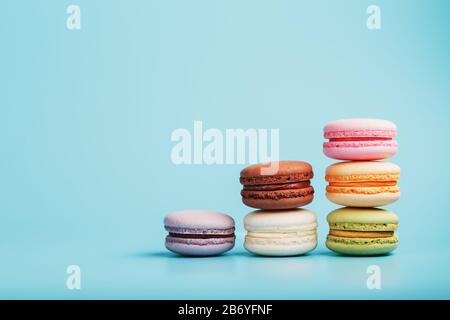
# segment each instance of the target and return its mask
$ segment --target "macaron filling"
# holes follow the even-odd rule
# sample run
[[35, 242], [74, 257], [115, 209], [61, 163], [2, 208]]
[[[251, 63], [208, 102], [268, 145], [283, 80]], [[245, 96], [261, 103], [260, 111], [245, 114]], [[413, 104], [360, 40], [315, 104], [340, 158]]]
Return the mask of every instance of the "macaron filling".
[[186, 244], [196, 246], [218, 245], [222, 245], [226, 243], [234, 244], [235, 239], [234, 228], [226, 229], [215, 229], [203, 230], [199, 229], [177, 228], [169, 227], [165, 226], [169, 233], [166, 238], [166, 243], [171, 243]]
[[169, 231], [167, 238], [168, 241], [177, 242], [177, 241], [201, 239], [210, 239], [214, 241], [234, 241], [235, 237], [234, 232], [235, 228], [221, 229], [207, 229], [181, 228], [175, 227], [165, 226], [166, 230]]
[[352, 238], [382, 238], [391, 237], [395, 234], [394, 233], [393, 231], [377, 231], [373, 232], [373, 231], [368, 232], [364, 231], [351, 231], [335, 230], [331, 229], [329, 232], [329, 235], [341, 237]]
[[169, 233], [170, 238], [171, 237], [178, 238], [189, 238], [200, 239], [219, 238], [233, 238], [235, 237], [234, 234], [183, 234]]
[[392, 141], [393, 139], [389, 137], [346, 137], [344, 138], [331, 138], [330, 137], [329, 142], [342, 142], [361, 141]]
[[[172, 243], [188, 243], [192, 245], [222, 244], [227, 242], [234, 243], [235, 237], [235, 233], [234, 235], [235, 228], [221, 229], [216, 229], [212, 228], [208, 229], [190, 228], [185, 228], [169, 226], [166, 225], [165, 228], [169, 233], [167, 237], [166, 236], [166, 241]], [[201, 241], [208, 241], [206, 242], [199, 242]]]
[[346, 130], [330, 131], [325, 128], [324, 137], [327, 139], [334, 139], [357, 138], [381, 138], [390, 139], [394, 138], [397, 134], [397, 130], [372, 130], [368, 129], [364, 130]]
[[235, 228], [220, 229], [216, 228], [203, 228], [205, 229], [199, 228], [187, 228], [168, 226], [166, 224], [165, 228], [169, 233], [176, 234], [180, 234], [201, 235], [225, 235], [229, 234], [234, 235]]
[[275, 184], [253, 185], [244, 185], [243, 190], [254, 191], [267, 191], [282, 190], [295, 189], [299, 189], [306, 188], [310, 186], [310, 181], [303, 181], [299, 182], [289, 183]]
[[330, 181], [329, 186], [340, 187], [377, 187], [392, 186], [396, 186], [398, 182], [394, 181], [362, 181], [360, 182], [331, 182]]

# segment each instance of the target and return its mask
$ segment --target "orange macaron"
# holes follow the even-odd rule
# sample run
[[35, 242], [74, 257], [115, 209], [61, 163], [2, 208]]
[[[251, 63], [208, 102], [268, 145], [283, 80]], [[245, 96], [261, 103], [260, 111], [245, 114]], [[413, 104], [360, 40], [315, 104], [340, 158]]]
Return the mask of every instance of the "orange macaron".
[[400, 189], [397, 183], [400, 176], [400, 169], [397, 165], [388, 162], [370, 161], [358, 161], [354, 162], [342, 162], [334, 164], [328, 167], [326, 171], [326, 181], [329, 183], [326, 189], [327, 191], [326, 195], [329, 200], [339, 205], [355, 207], [376, 207], [386, 205], [396, 201], [400, 198]]

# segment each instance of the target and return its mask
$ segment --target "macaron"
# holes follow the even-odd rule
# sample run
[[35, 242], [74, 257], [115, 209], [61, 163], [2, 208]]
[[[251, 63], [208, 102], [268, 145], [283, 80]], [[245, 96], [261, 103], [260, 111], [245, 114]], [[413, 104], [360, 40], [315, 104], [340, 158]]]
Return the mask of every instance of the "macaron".
[[397, 153], [398, 143], [393, 139], [397, 134], [397, 128], [395, 124], [387, 120], [375, 119], [346, 119], [344, 120], [339, 120], [328, 123], [324, 128], [324, 137], [330, 141], [323, 143], [323, 150], [326, 156], [334, 159], [345, 160], [379, 160], [391, 157]]
[[317, 226], [316, 215], [311, 211], [304, 209], [290, 209], [292, 210], [268, 211], [259, 210], [252, 212], [245, 216], [244, 221], [244, 226], [247, 231], [244, 245], [245, 249], [254, 254], [268, 256], [291, 256], [304, 254], [316, 248], [317, 244]]
[[250, 207], [267, 210], [290, 209], [300, 207], [310, 203], [313, 199], [314, 190], [310, 182], [313, 177], [313, 170], [309, 163], [301, 161], [279, 161], [277, 162], [265, 163], [252, 165], [242, 170], [240, 174], [240, 182], [243, 186], [241, 193], [243, 203]]
[[182, 255], [195, 256], [205, 256], [218, 255], [226, 252], [233, 248], [235, 243], [234, 226], [234, 220], [229, 216], [221, 212], [202, 210], [183, 210], [181, 211], [176, 211], [168, 215], [164, 219], [164, 225], [169, 234], [166, 238], [165, 245], [168, 250]]
[[333, 164], [326, 169], [326, 180], [329, 184], [326, 188], [326, 195], [329, 200], [339, 205], [357, 207], [374, 207], [386, 205], [394, 202], [400, 198], [400, 189], [397, 183], [400, 176], [400, 168], [396, 165], [392, 163], [375, 161], [360, 161], [356, 162], [344, 162]]
[[399, 220], [397, 215], [389, 211], [375, 208], [341, 208], [330, 213], [327, 218], [330, 229], [326, 242], [326, 246], [334, 252], [349, 255], [378, 255], [388, 253], [396, 249], [398, 243], [398, 239], [394, 232], [398, 227]]

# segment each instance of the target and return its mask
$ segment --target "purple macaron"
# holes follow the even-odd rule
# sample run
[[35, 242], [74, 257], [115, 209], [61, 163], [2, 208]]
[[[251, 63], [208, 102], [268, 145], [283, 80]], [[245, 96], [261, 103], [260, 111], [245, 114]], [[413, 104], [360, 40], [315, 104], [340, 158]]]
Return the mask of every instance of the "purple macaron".
[[205, 256], [218, 255], [226, 252], [234, 247], [235, 240], [234, 229], [234, 220], [229, 216], [220, 212], [203, 210], [184, 210], [180, 211], [176, 211], [166, 216], [164, 220], [165, 229], [170, 233], [166, 238], [165, 245], [168, 250], [182, 255], [195, 256]]

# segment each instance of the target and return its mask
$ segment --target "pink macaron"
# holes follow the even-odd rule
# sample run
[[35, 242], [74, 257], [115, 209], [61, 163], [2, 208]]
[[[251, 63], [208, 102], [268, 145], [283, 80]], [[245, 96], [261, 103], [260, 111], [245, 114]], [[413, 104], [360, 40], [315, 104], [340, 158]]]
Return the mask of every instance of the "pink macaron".
[[330, 141], [323, 143], [323, 150], [326, 156], [334, 159], [343, 160], [381, 160], [391, 157], [397, 153], [398, 143], [392, 139], [397, 135], [397, 128], [395, 124], [389, 121], [380, 119], [346, 119], [344, 120], [339, 120], [328, 123], [324, 128], [324, 137]]

